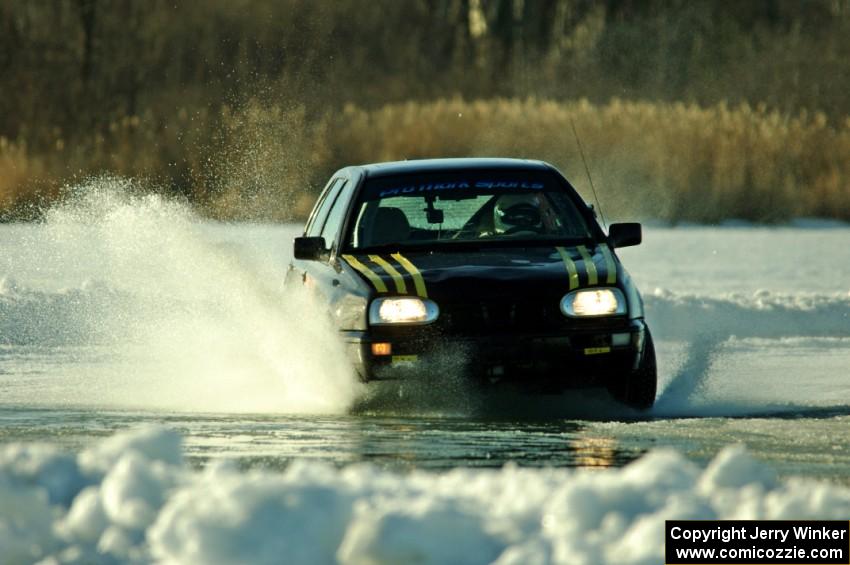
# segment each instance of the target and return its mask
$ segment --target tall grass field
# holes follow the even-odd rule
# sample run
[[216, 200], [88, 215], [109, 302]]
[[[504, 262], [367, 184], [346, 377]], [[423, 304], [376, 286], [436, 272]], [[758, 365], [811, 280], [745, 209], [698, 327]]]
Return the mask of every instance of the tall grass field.
[[762, 106], [716, 104], [711, 106], [675, 103], [612, 100], [606, 104], [535, 99], [464, 100], [459, 98], [385, 105], [370, 109], [349, 105], [312, 116], [301, 106], [265, 105], [255, 101], [238, 108], [224, 107], [217, 110], [176, 109], [171, 116], [148, 112], [126, 117], [95, 133], [49, 131], [49, 141], [34, 151], [22, 140], [0, 138], [0, 214], [7, 219], [36, 218], [43, 206], [62, 196], [63, 188], [91, 176], [110, 175], [140, 178], [149, 190], [182, 195], [210, 217], [237, 220], [297, 220], [305, 215], [325, 180], [335, 169], [348, 164], [434, 157], [499, 156], [543, 159], [559, 167], [587, 199], [593, 198], [572, 126], [578, 134], [603, 209], [609, 217], [714, 223], [732, 218], [771, 223], [798, 217], [824, 217], [850, 221], [850, 116], [838, 121], [818, 112], [781, 113]]

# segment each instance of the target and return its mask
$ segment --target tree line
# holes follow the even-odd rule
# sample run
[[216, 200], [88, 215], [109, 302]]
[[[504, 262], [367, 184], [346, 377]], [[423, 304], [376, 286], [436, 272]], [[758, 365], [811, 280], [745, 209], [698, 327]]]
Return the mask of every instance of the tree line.
[[[304, 120], [312, 124], [350, 104], [368, 110], [388, 104], [460, 97], [467, 100], [529, 97], [567, 101], [585, 98], [598, 105], [614, 99], [692, 103], [707, 106], [719, 103], [761, 105], [781, 113], [795, 114], [803, 110], [822, 112], [831, 123], [842, 124], [850, 110], [850, 2], [844, 0], [145, 0], [3, 0], [0, 11], [0, 138], [25, 149], [29, 158], [62, 146], [89, 144], [127, 121], [143, 116], [154, 136], [139, 150], [154, 150], [178, 113], [206, 131], [213, 145], [217, 132], [201, 122], [225, 109], [240, 109], [258, 101], [271, 107], [304, 109]], [[176, 189], [192, 195], [189, 181], [174, 174], [169, 180]], [[179, 147], [167, 158], [180, 161]], [[97, 162], [79, 173], [105, 166]], [[165, 172], [168, 163], [153, 166]]]

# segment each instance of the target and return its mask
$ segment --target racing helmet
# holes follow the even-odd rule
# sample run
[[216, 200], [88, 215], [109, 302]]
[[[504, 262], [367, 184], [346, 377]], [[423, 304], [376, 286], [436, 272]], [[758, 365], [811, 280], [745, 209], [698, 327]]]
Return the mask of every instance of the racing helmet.
[[535, 194], [507, 194], [499, 197], [493, 209], [493, 220], [495, 233], [500, 234], [514, 233], [524, 231], [539, 231], [542, 220], [539, 196]]

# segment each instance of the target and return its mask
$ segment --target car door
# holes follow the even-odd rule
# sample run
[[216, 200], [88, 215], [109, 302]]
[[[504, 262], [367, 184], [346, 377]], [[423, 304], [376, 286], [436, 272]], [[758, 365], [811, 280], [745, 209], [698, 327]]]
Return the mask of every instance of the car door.
[[328, 197], [329, 205], [320, 227], [318, 221], [311, 228], [313, 232], [306, 235], [317, 235], [324, 238], [328, 252], [327, 259], [318, 261], [308, 261], [305, 267], [304, 283], [309, 286], [315, 286], [314, 290], [324, 293], [328, 298], [330, 287], [339, 272], [336, 261], [336, 252], [340, 247], [340, 232], [347, 213], [352, 190], [348, 190], [350, 182], [348, 178], [341, 178]]
[[342, 240], [355, 191], [360, 177], [356, 175], [350, 176], [346, 175], [339, 178], [339, 182], [332, 185], [324, 201], [318, 204], [316, 213], [305, 228], [305, 235], [309, 237], [321, 236], [325, 241], [327, 252], [322, 258], [314, 260], [293, 260], [294, 270], [300, 274], [299, 279], [310, 294], [325, 306], [336, 326], [342, 330], [363, 330], [366, 326], [365, 310], [371, 292], [370, 288], [350, 267], [346, 268], [337, 256], [339, 250], [343, 248]]
[[[302, 235], [307, 236], [319, 236], [323, 229], [329, 213], [332, 206], [336, 200], [343, 186], [345, 179], [335, 176], [328, 183], [322, 192], [307, 221]], [[288, 285], [293, 284], [297, 279], [300, 284], [306, 282], [306, 270], [309, 262], [292, 259], [286, 275], [285, 284]]]
[[321, 236], [325, 241], [325, 245], [328, 252], [325, 259], [313, 261], [293, 261], [301, 275], [302, 282], [312, 290], [319, 291], [327, 295], [330, 288], [323, 287], [337, 286], [339, 282], [333, 282], [339, 273], [339, 269], [336, 259], [336, 252], [340, 247], [341, 231], [349, 208], [352, 192], [351, 188], [353, 184], [348, 177], [340, 177], [331, 185], [326, 197], [319, 205], [315, 217], [311, 219], [305, 229], [305, 235], [309, 237]]

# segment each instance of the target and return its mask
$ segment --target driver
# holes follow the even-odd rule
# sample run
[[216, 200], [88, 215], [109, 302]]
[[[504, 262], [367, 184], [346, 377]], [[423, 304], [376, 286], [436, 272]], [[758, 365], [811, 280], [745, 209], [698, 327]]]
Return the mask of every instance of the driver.
[[508, 194], [499, 197], [493, 209], [493, 215], [494, 233], [507, 235], [523, 233], [540, 233], [542, 229], [542, 219], [539, 196], [534, 194]]

